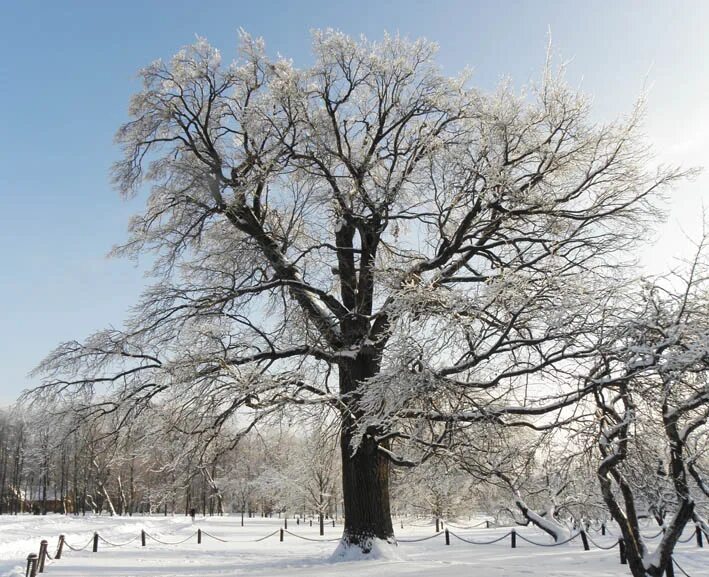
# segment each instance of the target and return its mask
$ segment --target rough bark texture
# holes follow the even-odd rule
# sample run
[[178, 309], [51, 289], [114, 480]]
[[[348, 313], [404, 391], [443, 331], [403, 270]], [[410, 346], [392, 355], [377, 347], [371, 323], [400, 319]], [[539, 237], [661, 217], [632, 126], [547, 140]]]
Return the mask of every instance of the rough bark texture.
[[373, 441], [367, 439], [353, 456], [350, 446], [350, 436], [344, 431], [341, 437], [343, 466], [343, 490], [345, 514], [344, 540], [351, 544], [358, 545], [367, 553], [372, 538], [391, 540], [394, 534], [391, 520], [389, 498], [389, 464], [386, 459], [378, 453]]
[[357, 416], [357, 388], [367, 376], [375, 374], [378, 369], [378, 363], [370, 358], [358, 358], [340, 368], [340, 384], [342, 392], [348, 400], [348, 407], [345, 411], [341, 436], [343, 496], [345, 518], [343, 540], [345, 544], [358, 546], [367, 554], [371, 549], [373, 539], [381, 539], [393, 542], [394, 535], [390, 511], [389, 486], [389, 461], [377, 448], [377, 443], [372, 436], [366, 435], [355, 451], [353, 443], [353, 429]]

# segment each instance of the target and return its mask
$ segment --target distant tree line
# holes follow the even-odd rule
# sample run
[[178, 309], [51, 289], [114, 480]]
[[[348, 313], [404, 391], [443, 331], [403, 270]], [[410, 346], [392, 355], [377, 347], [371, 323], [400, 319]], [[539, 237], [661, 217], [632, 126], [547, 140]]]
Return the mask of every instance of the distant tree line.
[[[272, 423], [262, 429], [229, 437], [225, 428], [208, 446], [194, 442], [192, 435], [159, 430], [159, 422], [143, 423], [143, 427], [120, 430], [106, 426], [110, 421], [85, 420], [65, 412], [54, 416], [10, 409], [0, 414], [0, 514], [183, 514], [215, 515], [236, 514], [244, 518], [276, 515], [286, 518], [317, 517], [322, 528], [325, 519], [343, 517], [337, 432], [317, 421], [290, 431], [285, 423]], [[596, 481], [592, 446], [586, 447], [557, 434], [538, 435], [527, 431], [510, 432], [492, 427], [477, 431], [479, 438], [457, 443], [453, 452], [435, 456], [415, 468], [394, 470], [392, 480], [392, 511], [399, 516], [465, 522], [470, 515], [485, 515], [493, 524], [537, 525], [556, 539], [566, 537], [573, 528], [612, 519]], [[633, 453], [625, 473], [632, 477], [638, 512], [661, 528], [679, 503], [666, 467], [661, 443], [648, 433]], [[702, 486], [692, 483], [697, 502], [696, 522], [704, 524], [709, 508]], [[704, 453], [692, 462], [696, 471], [709, 469]]]
[[337, 514], [340, 482], [334, 439], [326, 430], [318, 429], [297, 434], [280, 432], [275, 429], [245, 437], [237, 443], [222, 436], [207, 447], [192, 443], [185, 435], [159, 433], [154, 429], [122, 431], [120, 436], [100, 422], [8, 410], [0, 413], [0, 514], [36, 513], [133, 515], [138, 514], [187, 514], [193, 509], [202, 515], [220, 515], [226, 512], [239, 512], [246, 516], [275, 514], [333, 516]]

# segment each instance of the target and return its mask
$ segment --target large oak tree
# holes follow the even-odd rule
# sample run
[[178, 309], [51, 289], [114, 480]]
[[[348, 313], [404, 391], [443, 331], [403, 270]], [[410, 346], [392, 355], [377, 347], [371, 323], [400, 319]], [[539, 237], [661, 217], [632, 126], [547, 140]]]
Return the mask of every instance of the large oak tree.
[[602, 312], [623, 269], [626, 253], [656, 216], [653, 204], [659, 192], [681, 174], [677, 170], [647, 170], [648, 154], [638, 133], [639, 109], [623, 120], [599, 126], [590, 119], [588, 102], [547, 66], [540, 82], [517, 94], [504, 84], [490, 95], [471, 88], [469, 76], [445, 77], [434, 62], [435, 45], [388, 36], [376, 43], [330, 31], [314, 33], [314, 63], [305, 69], [266, 54], [263, 43], [243, 33], [237, 61], [223, 65], [219, 52], [202, 40], [178, 53], [168, 62], [156, 61], [142, 71], [143, 87], [131, 100], [129, 121], [117, 132], [124, 156], [114, 167], [115, 183], [125, 197], [139, 193], [144, 183], [152, 186], [143, 211], [131, 220], [129, 240], [114, 252], [123, 256], [153, 255], [155, 284], [147, 290], [123, 328], [100, 331], [83, 342], [62, 343], [39, 367], [45, 378], [41, 393], [90, 399], [82, 408], [87, 416], [114, 413], [126, 420], [158, 404], [170, 407], [174, 429], [211, 438], [234, 416], [249, 424], [290, 406], [327, 405], [340, 421], [345, 525], [343, 543], [370, 552], [374, 539], [393, 540], [388, 491], [390, 464], [413, 465], [444, 444], [461, 424], [486, 421], [536, 424], [539, 415], [571, 407], [594, 388], [575, 378], [573, 367], [592, 356]]

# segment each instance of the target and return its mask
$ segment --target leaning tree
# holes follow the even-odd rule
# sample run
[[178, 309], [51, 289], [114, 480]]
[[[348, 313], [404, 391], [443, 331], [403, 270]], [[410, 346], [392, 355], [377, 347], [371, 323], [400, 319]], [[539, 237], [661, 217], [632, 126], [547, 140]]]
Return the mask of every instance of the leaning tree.
[[123, 328], [100, 331], [83, 342], [62, 343], [41, 365], [43, 398], [91, 392], [96, 400], [80, 408], [88, 415], [121, 414], [120, 423], [158, 404], [170, 403], [175, 427], [210, 438], [231, 418], [248, 425], [291, 406], [328, 404], [340, 420], [345, 525], [342, 544], [370, 551], [375, 539], [393, 541], [388, 489], [390, 464], [413, 465], [445, 444], [461, 423], [523, 421], [535, 427], [540, 415], [570, 407], [593, 389], [576, 381], [571, 368], [591, 355], [610, 286], [622, 276], [625, 254], [654, 218], [657, 193], [682, 174], [675, 170], [646, 170], [647, 152], [638, 134], [639, 112], [603, 126], [591, 121], [588, 102], [547, 67], [541, 81], [518, 94], [505, 85], [489, 95], [470, 87], [468, 76], [445, 77], [434, 62], [434, 44], [387, 36], [380, 42], [353, 39], [335, 31], [314, 34], [312, 67], [296, 69], [289, 60], [268, 57], [261, 41], [242, 34], [238, 60], [227, 65], [204, 39], [178, 53], [168, 62], [156, 61], [142, 71], [143, 87], [131, 100], [129, 120], [116, 135], [124, 154], [112, 172], [119, 191], [129, 198], [151, 184], [144, 210], [131, 220], [129, 240], [113, 252], [118, 255], [151, 255], [155, 284], [148, 288]]
[[[597, 443], [600, 456], [597, 472], [603, 498], [625, 541], [629, 566], [634, 577], [660, 577], [673, 567], [672, 554], [687, 524], [693, 520], [706, 529], [697, 513], [697, 499], [703, 495], [709, 496], [707, 475], [697, 464], [702, 457], [709, 428], [709, 264], [707, 260], [707, 239], [706, 235], [689, 266], [668, 276], [646, 281], [613, 331], [599, 349], [599, 359], [590, 378], [601, 385], [594, 393], [597, 410]], [[640, 530], [639, 518], [645, 509], [658, 515], [663, 525], [662, 537], [653, 552]], [[660, 457], [649, 466], [639, 466], [649, 447]], [[663, 492], [646, 490], [650, 482], [660, 486]]]

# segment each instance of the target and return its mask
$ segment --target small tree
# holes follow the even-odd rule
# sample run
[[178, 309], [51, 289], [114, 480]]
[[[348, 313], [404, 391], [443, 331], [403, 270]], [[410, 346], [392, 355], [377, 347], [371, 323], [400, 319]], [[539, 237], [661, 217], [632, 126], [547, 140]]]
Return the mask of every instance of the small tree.
[[454, 467], [446, 460], [434, 457], [422, 464], [399, 475], [397, 481], [397, 500], [405, 506], [407, 510], [412, 510], [418, 514], [428, 515], [435, 520], [437, 528], [439, 520], [449, 520], [464, 511], [468, 512], [471, 508], [471, 491], [470, 478]]
[[[698, 487], [706, 486], [704, 477], [694, 466], [697, 456], [692, 453], [697, 438], [706, 438], [709, 411], [709, 291], [705, 247], [703, 243], [688, 271], [647, 282], [639, 293], [630, 318], [619, 324], [619, 331], [603, 351], [594, 379], [604, 385], [595, 392], [599, 421], [598, 446], [602, 460], [597, 469], [603, 496], [625, 539], [629, 566], [634, 577], [660, 577], [671, 563], [672, 552], [686, 525], [694, 517], [695, 507], [692, 478]], [[669, 518], [664, 520], [664, 532], [655, 552], [651, 554], [640, 532], [638, 507], [642, 502], [644, 486], [634, 483], [632, 459], [643, 452], [642, 444], [660, 444], [663, 457], [658, 464], [658, 473], [667, 479], [666, 485], [673, 493], [674, 501], [662, 498]]]
[[337, 452], [337, 429], [329, 426], [326, 418], [305, 430], [302, 438], [279, 439], [280, 451], [269, 449], [269, 453], [277, 452], [277, 457], [273, 461], [269, 470], [264, 473], [264, 481], [279, 498], [279, 505], [287, 511], [307, 510], [318, 515], [320, 535], [324, 534], [324, 518], [334, 507], [335, 485], [340, 481], [338, 473], [339, 463]]
[[569, 538], [571, 524], [581, 525], [588, 516], [597, 517], [603, 508], [599, 494], [584, 481], [590, 474], [586, 458], [588, 451], [563, 429], [560, 435], [555, 434], [561, 425], [553, 421], [546, 424], [550, 429], [541, 433], [527, 430], [511, 430], [497, 426], [475, 427], [460, 436], [454, 451], [455, 457], [460, 466], [479, 483], [497, 486], [497, 513], [521, 525], [534, 524], [557, 541]]

